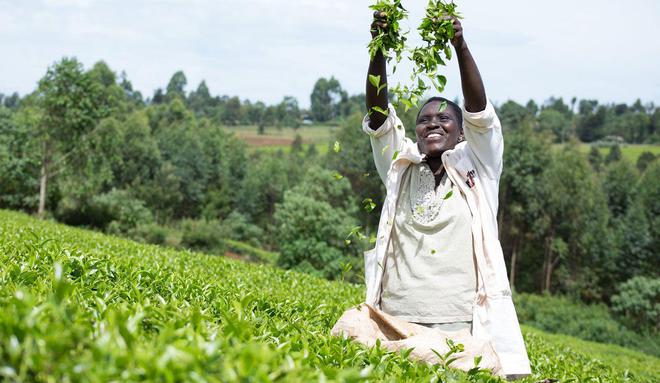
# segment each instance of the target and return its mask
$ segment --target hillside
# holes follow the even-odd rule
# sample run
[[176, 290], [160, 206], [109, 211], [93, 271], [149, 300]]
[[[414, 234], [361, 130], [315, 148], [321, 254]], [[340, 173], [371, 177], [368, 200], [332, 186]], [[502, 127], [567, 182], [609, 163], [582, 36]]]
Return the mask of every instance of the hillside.
[[[345, 309], [360, 302], [363, 295], [362, 287], [318, 279], [307, 275], [195, 253], [176, 251], [37, 220], [19, 213], [0, 211], [0, 373], [6, 379], [14, 381], [108, 381], [112, 380], [205, 381], [239, 381], [251, 376], [251, 381], [307, 381], [314, 380], [337, 381], [396, 381], [407, 380], [496, 381], [486, 376], [473, 376], [408, 361], [400, 355], [377, 349], [369, 350], [345, 340], [329, 336], [329, 329]], [[660, 380], [660, 360], [617, 347], [580, 341], [566, 336], [554, 336], [524, 326], [524, 335], [535, 374], [522, 382], [535, 382], [548, 378], [570, 381], [642, 382]]]

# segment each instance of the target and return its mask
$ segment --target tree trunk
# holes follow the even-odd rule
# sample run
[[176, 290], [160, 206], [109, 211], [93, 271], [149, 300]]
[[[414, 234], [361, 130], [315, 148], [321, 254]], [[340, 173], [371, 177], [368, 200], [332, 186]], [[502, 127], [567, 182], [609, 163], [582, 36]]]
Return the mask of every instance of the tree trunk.
[[46, 201], [49, 170], [52, 155], [49, 142], [47, 140], [44, 144], [44, 150], [42, 160], [40, 179], [39, 203], [38, 210], [38, 216], [41, 220], [44, 218]]
[[510, 279], [509, 277], [510, 284], [510, 288], [512, 291], [515, 290], [515, 279], [516, 273], [515, 275], [517, 257], [518, 253], [519, 239], [516, 239], [514, 242], [512, 252], [510, 267]]
[[543, 286], [542, 291], [545, 292], [550, 293], [551, 281], [551, 277], [554, 267], [557, 263], [553, 261], [553, 250], [554, 228], [552, 228], [549, 235], [546, 239], [545, 249], [544, 264], [544, 271]]

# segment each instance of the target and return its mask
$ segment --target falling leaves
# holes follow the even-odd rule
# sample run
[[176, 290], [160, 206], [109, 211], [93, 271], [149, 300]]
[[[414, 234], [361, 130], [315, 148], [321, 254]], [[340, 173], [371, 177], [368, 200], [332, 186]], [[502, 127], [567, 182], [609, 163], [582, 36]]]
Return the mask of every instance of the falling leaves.
[[365, 198], [362, 202], [364, 206], [365, 211], [370, 212], [374, 210], [376, 206], [375, 202], [370, 198]]

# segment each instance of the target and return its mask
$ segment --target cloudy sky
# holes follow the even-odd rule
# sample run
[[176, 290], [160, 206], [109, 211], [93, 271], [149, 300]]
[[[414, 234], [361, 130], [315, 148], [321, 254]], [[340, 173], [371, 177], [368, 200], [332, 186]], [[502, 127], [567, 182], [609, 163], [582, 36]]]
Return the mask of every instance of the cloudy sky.
[[[87, 66], [104, 59], [116, 72], [125, 71], [135, 87], [149, 97], [157, 87], [164, 87], [175, 70], [183, 70], [188, 77], [188, 90], [192, 90], [204, 78], [214, 94], [226, 94], [272, 103], [280, 101], [286, 95], [293, 95], [306, 108], [313, 84], [320, 77], [335, 76], [350, 94], [363, 92], [368, 58], [367, 49], [371, 12], [368, 7], [374, 0], [170, 0], [166, 1], [18, 0], [0, 0], [0, 93], [17, 91], [22, 94], [32, 91], [50, 64], [64, 56], [75, 56]], [[483, 75], [489, 97], [497, 103], [511, 99], [522, 102], [532, 98], [539, 102], [551, 97], [595, 98], [603, 102], [632, 102], [637, 98], [660, 105], [660, 0], [613, 1], [581, 0], [530, 1], [526, 0], [474, 1], [456, 0], [464, 17], [465, 36]], [[411, 42], [417, 43], [415, 27], [421, 19], [426, 0], [403, 0], [410, 13]], [[460, 94], [458, 72], [454, 60], [447, 69], [449, 81], [445, 96], [452, 99]], [[404, 64], [396, 73], [406, 75]], [[390, 81], [406, 80], [404, 76]]]

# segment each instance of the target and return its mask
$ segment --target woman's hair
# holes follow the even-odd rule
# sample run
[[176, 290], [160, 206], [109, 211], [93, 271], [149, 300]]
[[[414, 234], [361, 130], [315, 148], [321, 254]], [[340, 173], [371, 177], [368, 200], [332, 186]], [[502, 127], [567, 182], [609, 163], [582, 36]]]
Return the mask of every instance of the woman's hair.
[[428, 104], [435, 101], [446, 102], [447, 106], [453, 110], [458, 120], [458, 123], [462, 130], [463, 120], [461, 107], [455, 103], [442, 97], [436, 96], [428, 99], [419, 109], [415, 122], [416, 122], [422, 109]]

